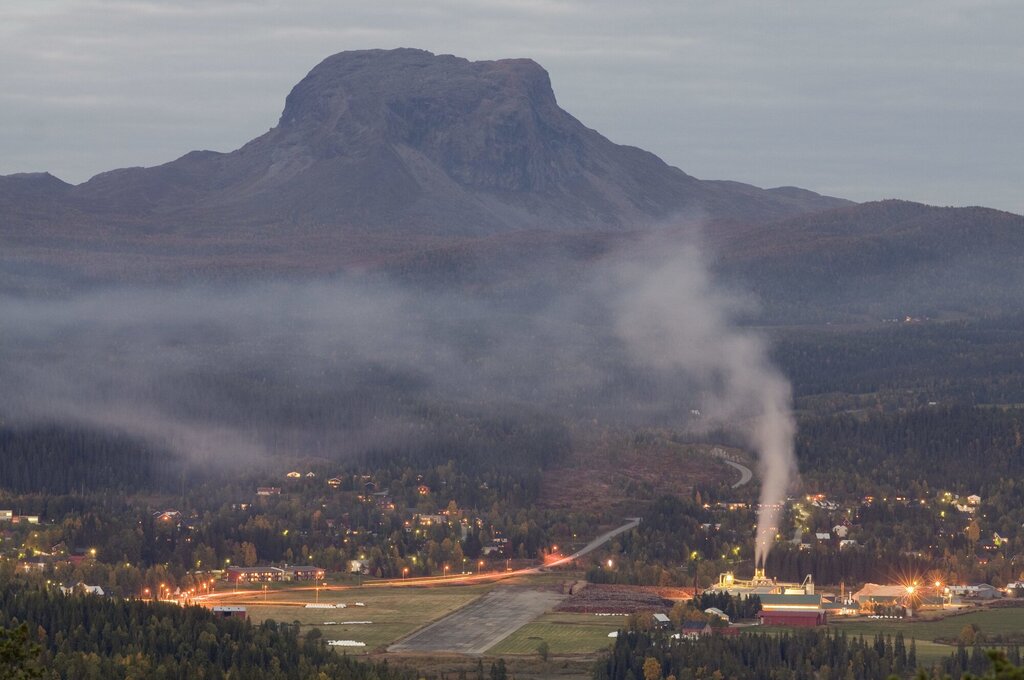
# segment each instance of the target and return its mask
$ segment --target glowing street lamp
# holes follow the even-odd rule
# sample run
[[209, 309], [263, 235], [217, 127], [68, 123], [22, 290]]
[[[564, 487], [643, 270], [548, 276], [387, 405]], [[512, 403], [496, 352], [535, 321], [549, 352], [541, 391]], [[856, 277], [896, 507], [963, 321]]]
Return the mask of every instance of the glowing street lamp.
[[403, 579], [404, 580], [407, 576], [409, 572], [409, 567], [403, 567], [402, 571]]
[[443, 578], [447, 577], [447, 573], [449, 569], [449, 565], [445, 564], [443, 567]]

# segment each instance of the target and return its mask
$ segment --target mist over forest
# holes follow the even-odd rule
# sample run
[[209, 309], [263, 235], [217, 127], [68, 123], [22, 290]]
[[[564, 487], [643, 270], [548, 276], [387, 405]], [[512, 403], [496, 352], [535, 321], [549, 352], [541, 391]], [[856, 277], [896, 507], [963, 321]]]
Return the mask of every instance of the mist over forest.
[[618, 425], [710, 428], [745, 422], [759, 414], [748, 385], [739, 384], [752, 369], [773, 377], [760, 336], [733, 323], [750, 303], [715, 284], [694, 241], [668, 243], [651, 240], [638, 247], [611, 252], [583, 273], [567, 261], [553, 283], [513, 290], [444, 290], [371, 273], [332, 278], [170, 286], [110, 286], [53, 299], [8, 295], [0, 299], [4, 351], [0, 357], [0, 378], [6, 386], [0, 404], [7, 423], [78, 423], [135, 435], [204, 461], [230, 464], [275, 456], [335, 458], [432, 436], [446, 419], [537, 420], [564, 424], [586, 420]]

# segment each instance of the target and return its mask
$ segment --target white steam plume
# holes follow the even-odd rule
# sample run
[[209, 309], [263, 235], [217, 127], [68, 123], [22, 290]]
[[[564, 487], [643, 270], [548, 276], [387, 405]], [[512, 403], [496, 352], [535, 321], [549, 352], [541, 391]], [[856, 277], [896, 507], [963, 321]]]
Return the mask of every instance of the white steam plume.
[[715, 286], [697, 246], [669, 247], [657, 243], [648, 245], [619, 270], [614, 282], [620, 291], [615, 322], [618, 335], [625, 340], [636, 360], [662, 371], [683, 373], [700, 391], [704, 422], [710, 427], [724, 427], [740, 431], [758, 455], [761, 490], [754, 562], [762, 566], [774, 539], [781, 508], [796, 468], [793, 441], [796, 428], [791, 413], [791, 386], [770, 361], [765, 341], [756, 331], [739, 327], [734, 319], [741, 308], [740, 301]]

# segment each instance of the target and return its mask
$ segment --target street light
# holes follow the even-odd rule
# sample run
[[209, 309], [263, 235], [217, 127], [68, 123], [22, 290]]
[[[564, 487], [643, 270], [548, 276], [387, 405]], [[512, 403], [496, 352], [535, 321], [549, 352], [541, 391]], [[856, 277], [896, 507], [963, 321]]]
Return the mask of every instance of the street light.
[[403, 579], [404, 580], [407, 576], [409, 571], [409, 567], [403, 567], [402, 571]]
[[443, 578], [446, 578], [449, 567], [449, 565], [445, 564], [443, 567]]

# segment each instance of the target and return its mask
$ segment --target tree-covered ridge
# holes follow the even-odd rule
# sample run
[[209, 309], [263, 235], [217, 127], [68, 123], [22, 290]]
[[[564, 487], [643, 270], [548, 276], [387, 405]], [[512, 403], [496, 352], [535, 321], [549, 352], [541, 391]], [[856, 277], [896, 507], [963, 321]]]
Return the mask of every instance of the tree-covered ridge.
[[270, 621], [257, 626], [245, 621], [219, 619], [206, 609], [82, 595], [65, 595], [53, 590], [7, 581], [0, 592], [0, 629], [27, 623], [30, 639], [43, 647], [37, 662], [44, 670], [43, 678], [78, 680], [106, 679], [187, 680], [198, 678], [233, 680], [267, 680], [344, 678], [354, 680], [411, 680], [417, 676], [411, 671], [356, 661], [328, 650], [315, 634], [300, 638], [295, 627]]
[[1024, 340], [1024, 315], [1018, 314], [979, 319], [937, 322], [914, 317], [914, 310], [907, 310], [906, 315], [868, 328], [834, 329], [816, 328], [780, 329], [774, 331], [774, 358], [793, 383], [798, 405], [821, 412], [835, 406], [829, 400], [840, 396], [871, 395], [870, 405], [924, 406], [929, 401], [976, 403], [1024, 403], [1024, 364], [1021, 360], [1021, 344]]
[[81, 494], [109, 491], [137, 492], [141, 490], [174, 489], [183, 471], [183, 461], [165, 451], [134, 438], [116, 433], [63, 425], [39, 425], [15, 427], [0, 427], [0, 458], [4, 463], [0, 468], [0, 489], [18, 493]]
[[993, 408], [952, 406], [927, 408], [897, 413], [842, 414], [801, 419], [797, 443], [797, 454], [801, 469], [834, 490], [842, 488], [878, 496], [883, 489], [909, 492], [911, 485], [926, 485], [932, 488], [980, 492], [997, 484], [1000, 479], [1018, 477], [1024, 470], [1024, 411], [1016, 408]]

